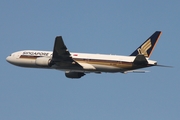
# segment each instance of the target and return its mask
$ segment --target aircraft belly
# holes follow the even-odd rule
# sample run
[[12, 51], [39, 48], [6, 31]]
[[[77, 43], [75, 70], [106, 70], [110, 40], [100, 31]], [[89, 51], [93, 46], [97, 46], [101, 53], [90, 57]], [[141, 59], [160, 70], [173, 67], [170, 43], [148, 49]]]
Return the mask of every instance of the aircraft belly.
[[87, 63], [82, 63], [78, 62], [79, 66], [80, 64], [84, 70], [92, 70], [93, 71], [97, 69], [92, 65]]
[[93, 65], [96, 69], [96, 71], [98, 71], [102, 72], [100, 71], [105, 72], [118, 72], [122, 71], [122, 69], [118, 67], [110, 66], [103, 65], [99, 65], [95, 64], [97, 65]]
[[57, 66], [52, 67], [59, 70], [68, 71], [83, 72], [121, 72], [127, 69], [133, 68], [132, 67], [132, 65], [123, 65], [119, 66], [121, 65], [116, 66], [104, 65], [95, 64], [81, 63], [80, 66], [81, 64], [82, 68], [77, 67], [73, 67], [69, 66], [68, 68], [68, 66], [64, 67], [60, 66], [62, 67], [58, 66]]
[[91, 64], [87, 65], [88, 64], [84, 65], [83, 64], [83, 68], [80, 68], [76, 67], [78, 68], [74, 67], [73, 68], [71, 67], [53, 67], [56, 69], [64, 71], [68, 71], [83, 72], [120, 72], [123, 70], [121, 68], [112, 66], [99, 65], [95, 64], [89, 65]]

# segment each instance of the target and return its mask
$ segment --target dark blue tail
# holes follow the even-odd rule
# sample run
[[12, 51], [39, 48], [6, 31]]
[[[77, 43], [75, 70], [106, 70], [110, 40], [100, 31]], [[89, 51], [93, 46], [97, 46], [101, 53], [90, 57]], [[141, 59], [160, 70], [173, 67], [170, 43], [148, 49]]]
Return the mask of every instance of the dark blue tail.
[[162, 32], [161, 31], [157, 31], [151, 36], [140, 46], [129, 56], [132, 56], [143, 55], [148, 58], [150, 57], [155, 46]]

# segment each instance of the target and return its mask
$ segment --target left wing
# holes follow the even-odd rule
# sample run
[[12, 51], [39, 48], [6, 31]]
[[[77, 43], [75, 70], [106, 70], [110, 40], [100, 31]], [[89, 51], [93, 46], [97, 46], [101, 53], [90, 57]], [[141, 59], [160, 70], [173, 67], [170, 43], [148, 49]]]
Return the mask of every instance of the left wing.
[[82, 66], [77, 63], [77, 62], [73, 60], [70, 53], [65, 45], [63, 41], [62, 36], [57, 36], [55, 39], [54, 47], [53, 52], [51, 63], [51, 65], [56, 65], [56, 66], [64, 68], [65, 67], [71, 67], [69, 68], [77, 67], [82, 68]]

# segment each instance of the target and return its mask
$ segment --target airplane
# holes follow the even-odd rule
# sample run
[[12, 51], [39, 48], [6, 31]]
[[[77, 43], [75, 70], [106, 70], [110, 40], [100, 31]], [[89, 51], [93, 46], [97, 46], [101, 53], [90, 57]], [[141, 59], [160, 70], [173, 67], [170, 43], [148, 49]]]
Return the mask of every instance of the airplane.
[[141, 70], [137, 70], [139, 69], [154, 66], [160, 66], [167, 67], [169, 66], [158, 65], [157, 62], [158, 61], [150, 60], [149, 59], [162, 32], [161, 31], [157, 31], [149, 37], [145, 42], [136, 49], [133, 53], [128, 56], [113, 55], [99, 54], [79, 53], [69, 52], [69, 51], [63, 41], [62, 36], [57, 36], [55, 39], [54, 45], [53, 52], [49, 51], [29, 50], [18, 51], [13, 53], [9, 56], [6, 59], [6, 61], [14, 65], [22, 67], [33, 68], [37, 68], [54, 69], [64, 71], [67, 78], [80, 78], [84, 76], [85, 74], [90, 73], [97, 73], [99, 74], [103, 72], [108, 73], [127, 73], [131, 72], [136, 73], [144, 73], [148, 71]]

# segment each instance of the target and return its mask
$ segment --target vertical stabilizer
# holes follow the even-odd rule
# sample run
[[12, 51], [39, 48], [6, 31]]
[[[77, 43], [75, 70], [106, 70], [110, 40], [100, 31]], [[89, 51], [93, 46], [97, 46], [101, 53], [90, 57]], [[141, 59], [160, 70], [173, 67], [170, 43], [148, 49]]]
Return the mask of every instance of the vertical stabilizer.
[[140, 46], [129, 56], [132, 56], [143, 55], [147, 58], [149, 58], [151, 56], [153, 49], [154, 51], [154, 47], [155, 47], [158, 40], [162, 32], [161, 31], [157, 31], [152, 35]]

